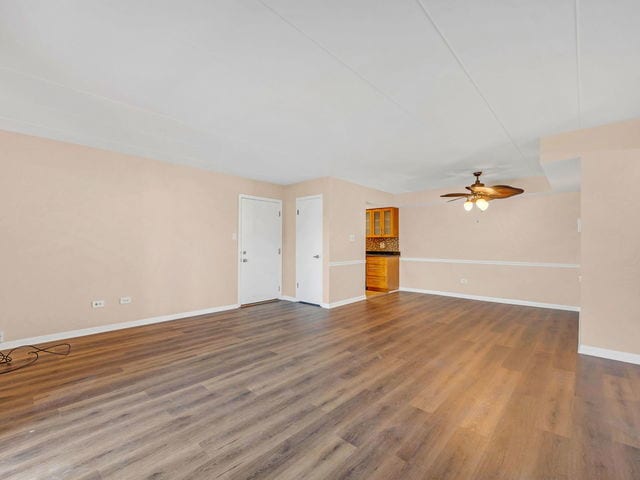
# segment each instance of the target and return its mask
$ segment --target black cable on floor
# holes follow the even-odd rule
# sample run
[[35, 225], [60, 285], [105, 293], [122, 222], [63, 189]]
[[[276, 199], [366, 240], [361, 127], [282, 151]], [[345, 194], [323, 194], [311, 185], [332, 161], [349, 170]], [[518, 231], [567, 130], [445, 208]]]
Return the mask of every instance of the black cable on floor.
[[[71, 350], [71, 345], [67, 343], [63, 343], [43, 348], [31, 345], [24, 345], [13, 348], [6, 353], [0, 352], [0, 374], [9, 373], [26, 367], [36, 362], [39, 358], [39, 353], [46, 353], [63, 356], [68, 356]], [[25, 354], [27, 357], [25, 362], [15, 362], [12, 356], [16, 351], [22, 350], [23, 349], [30, 349]], [[63, 348], [62, 352], [54, 350]]]

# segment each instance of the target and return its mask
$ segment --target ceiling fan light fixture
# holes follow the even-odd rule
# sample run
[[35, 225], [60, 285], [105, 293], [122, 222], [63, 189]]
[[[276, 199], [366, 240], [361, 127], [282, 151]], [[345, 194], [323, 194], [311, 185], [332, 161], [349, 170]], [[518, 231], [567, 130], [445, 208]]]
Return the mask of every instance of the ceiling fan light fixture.
[[484, 211], [488, 208], [489, 204], [489, 202], [483, 198], [479, 198], [476, 202], [477, 207], [482, 211]]
[[481, 171], [474, 172], [475, 182], [471, 185], [465, 187], [468, 192], [448, 193], [439, 196], [449, 198], [453, 198], [453, 201], [467, 198], [463, 206], [466, 211], [472, 211], [474, 203], [482, 212], [488, 208], [490, 200], [509, 198], [523, 193], [524, 189], [507, 185], [500, 185], [486, 186], [480, 181]]

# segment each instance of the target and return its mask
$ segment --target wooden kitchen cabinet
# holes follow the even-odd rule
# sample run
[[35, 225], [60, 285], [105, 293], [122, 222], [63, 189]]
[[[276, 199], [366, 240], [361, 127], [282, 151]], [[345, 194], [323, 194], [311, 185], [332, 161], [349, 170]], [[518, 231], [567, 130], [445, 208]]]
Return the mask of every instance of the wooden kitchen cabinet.
[[387, 208], [371, 209], [366, 209], [366, 234], [368, 238], [378, 238], [397, 237], [399, 233], [399, 221], [398, 208], [392, 207]]
[[387, 292], [399, 289], [399, 256], [392, 256], [368, 255], [366, 258], [366, 289]]

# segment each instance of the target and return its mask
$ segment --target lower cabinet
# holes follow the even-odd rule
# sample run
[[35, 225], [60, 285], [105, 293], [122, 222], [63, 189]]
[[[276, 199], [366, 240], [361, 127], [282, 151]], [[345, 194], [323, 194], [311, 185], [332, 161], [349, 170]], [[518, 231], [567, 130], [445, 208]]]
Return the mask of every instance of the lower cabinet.
[[399, 256], [366, 256], [366, 289], [387, 292], [399, 289]]

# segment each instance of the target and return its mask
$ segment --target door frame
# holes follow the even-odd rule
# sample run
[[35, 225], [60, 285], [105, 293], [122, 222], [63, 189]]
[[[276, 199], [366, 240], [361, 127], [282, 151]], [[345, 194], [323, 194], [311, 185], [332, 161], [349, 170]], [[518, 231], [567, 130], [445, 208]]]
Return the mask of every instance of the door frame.
[[324, 300], [325, 287], [324, 283], [325, 269], [324, 235], [325, 234], [324, 215], [324, 211], [325, 207], [324, 203], [323, 194], [315, 194], [295, 198], [296, 203], [294, 207], [296, 211], [295, 236], [295, 250], [294, 254], [295, 262], [295, 275], [296, 301], [302, 301], [297, 296], [298, 271], [297, 252], [298, 241], [297, 220], [298, 214], [297, 216], [298, 200], [304, 200], [319, 199], [321, 202], [321, 216], [322, 232], [320, 241], [322, 260], [320, 280], [321, 288], [321, 298], [318, 306], [323, 307], [327, 306]]
[[283, 203], [282, 199], [263, 197], [246, 194], [239, 194], [238, 201], [238, 222], [236, 248], [237, 246], [237, 304], [241, 306], [242, 266], [242, 257], [241, 253], [242, 239], [242, 200], [244, 199], [262, 201], [266, 201], [279, 204], [280, 214], [280, 259], [278, 272], [279, 278], [279, 298], [282, 297], [283, 279], [283, 262], [284, 254], [283, 247], [284, 235], [283, 226], [284, 224], [283, 219], [284, 215], [283, 208]]

